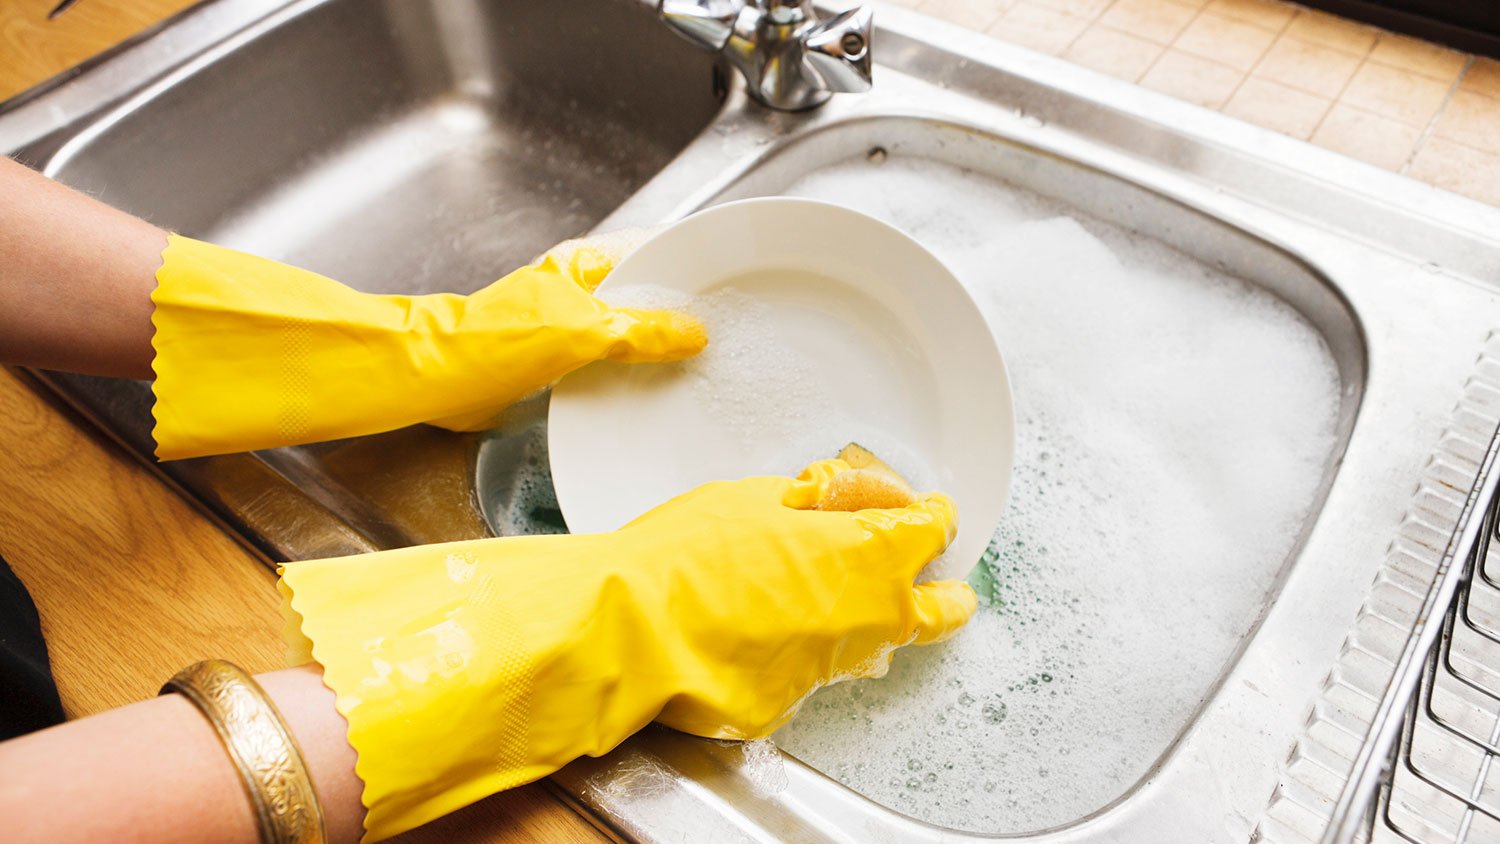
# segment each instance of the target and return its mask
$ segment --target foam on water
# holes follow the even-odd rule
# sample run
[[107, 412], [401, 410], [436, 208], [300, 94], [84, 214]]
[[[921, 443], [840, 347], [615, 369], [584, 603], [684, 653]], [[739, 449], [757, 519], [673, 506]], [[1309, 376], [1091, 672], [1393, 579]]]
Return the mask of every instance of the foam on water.
[[789, 193], [847, 204], [906, 229], [950, 265], [986, 310], [1013, 378], [1019, 434], [1010, 510], [972, 580], [984, 603], [971, 625], [949, 644], [900, 650], [885, 680], [844, 683], [818, 692], [775, 740], [789, 752], [893, 809], [942, 825], [987, 832], [1036, 830], [1074, 820], [1109, 803], [1136, 782], [1181, 731], [1261, 610], [1312, 504], [1335, 438], [1338, 386], [1335, 366], [1317, 331], [1276, 298], [1165, 246], [993, 179], [935, 162], [892, 158], [880, 166], [854, 160], [806, 178]]
[[489, 434], [481, 452], [480, 473], [476, 489], [487, 520], [497, 535], [507, 536], [567, 533], [550, 474], [544, 397], [525, 399], [511, 408], [497, 429]]

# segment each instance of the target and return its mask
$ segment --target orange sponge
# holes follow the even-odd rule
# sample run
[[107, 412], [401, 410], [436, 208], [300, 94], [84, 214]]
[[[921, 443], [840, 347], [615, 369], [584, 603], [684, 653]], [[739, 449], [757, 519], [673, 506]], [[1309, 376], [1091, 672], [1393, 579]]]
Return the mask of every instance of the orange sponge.
[[870, 451], [855, 443], [850, 443], [837, 456], [851, 465], [850, 469], [839, 473], [832, 478], [825, 493], [818, 503], [817, 509], [831, 511], [852, 511], [874, 508], [892, 508], [908, 506], [916, 500], [916, 495], [904, 478]]

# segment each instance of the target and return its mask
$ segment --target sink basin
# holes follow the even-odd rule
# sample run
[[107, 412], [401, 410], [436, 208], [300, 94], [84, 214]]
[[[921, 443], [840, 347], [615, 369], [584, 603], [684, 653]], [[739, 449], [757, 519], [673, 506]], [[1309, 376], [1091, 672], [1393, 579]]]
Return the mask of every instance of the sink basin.
[[54, 177], [179, 232], [298, 264], [369, 291], [471, 292], [564, 239], [587, 231], [628, 197], [704, 128], [721, 104], [723, 82], [711, 57], [686, 48], [669, 32], [623, 4], [487, 3], [344, 3], [298, 3], [240, 38], [232, 50], [176, 74], [173, 80], [134, 100], [46, 158], [45, 170]]
[[[905, 657], [889, 680], [827, 691], [780, 741], [789, 756], [648, 728], [602, 759], [579, 759], [551, 782], [618, 837], [644, 841], [952, 842], [1000, 836], [1052, 842], [1316, 841], [1372, 713], [1364, 704], [1391, 676], [1390, 654], [1350, 640], [1409, 512], [1431, 531], [1452, 528], [1423, 485], [1464, 386], [1500, 312], [1500, 212], [1104, 76], [882, 5], [875, 90], [799, 115], [766, 112], [695, 51], [624, 0], [442, 4], [299, 2], [268, 10], [252, 0], [217, 0], [83, 74], [0, 111], [0, 147], [63, 180], [182, 231], [305, 265], [369, 290], [473, 290], [558, 239], [588, 230], [661, 223], [739, 196], [794, 192], [866, 207], [914, 230], [983, 287], [981, 256], [1057, 282], [993, 288], [1019, 359], [1017, 402], [1043, 394], [1056, 365], [1119, 398], [1116, 380], [1137, 378], [1163, 426], [1121, 441], [1106, 426], [1056, 452], [1071, 482], [1097, 486], [1098, 502], [1066, 491], [1050, 522], [1014, 513], [1001, 540], [1057, 536], [1049, 562], [996, 545], [977, 585], [992, 602], [959, 641]], [[519, 482], [527, 466], [545, 465], [545, 395], [516, 407], [504, 428], [478, 439], [421, 427], [338, 443], [168, 464], [162, 470], [273, 559], [295, 559], [517, 530], [562, 529], [543, 483]], [[986, 730], [983, 695], [1062, 680], [1039, 657], [1043, 641], [1110, 667], [1113, 686], [1082, 670], [1070, 679], [1088, 706], [1007, 702], [1003, 731], [965, 741], [942, 723], [927, 733], [896, 721], [939, 715]], [[149, 454], [149, 393], [139, 384], [37, 375], [139, 453]], [[1034, 774], [1005, 786], [1016, 796], [1067, 793], [1052, 808], [1009, 807], [980, 781], [945, 785], [950, 757], [1025, 760]], [[1069, 266], [1141, 266], [1168, 256], [1171, 296], [1142, 287], [1141, 299], [1064, 275]], [[1171, 373], [1106, 342], [1140, 323], [1144, 341], [1186, 339]], [[1146, 484], [1148, 446], [1191, 457], [1193, 472]], [[1461, 490], [1475, 467], [1443, 458], [1444, 484]], [[1041, 491], [1042, 449], [1035, 445], [1019, 470]], [[1257, 312], [1285, 330], [1248, 334], [1241, 318]], [[928, 735], [936, 756], [896, 758]], [[1045, 734], [1046, 717], [1088, 722]], [[1033, 604], [1005, 604], [1007, 588], [1023, 590]], [[1032, 431], [1073, 431], [1071, 417]], [[1100, 560], [1127, 560], [1125, 571], [1102, 571]], [[1118, 501], [1145, 502], [1131, 521]], [[1069, 618], [1075, 596], [1093, 613]]]
[[[1179, 739], [1270, 605], [1331, 482], [1364, 394], [1366, 353], [1362, 328], [1326, 277], [1284, 249], [1145, 188], [961, 124], [913, 116], [850, 120], [787, 143], [712, 200], [774, 192], [842, 201], [906, 229], [933, 249], [988, 307], [996, 335], [1015, 368], [1018, 458], [1011, 506], [974, 579], [986, 606], [963, 636], [941, 649], [904, 651], [879, 686], [848, 685], [823, 692], [775, 739], [783, 749], [903, 814], [974, 832], [1024, 833], [1075, 822], [1127, 795]], [[1101, 740], [1113, 722], [1134, 724], [1130, 735]]]

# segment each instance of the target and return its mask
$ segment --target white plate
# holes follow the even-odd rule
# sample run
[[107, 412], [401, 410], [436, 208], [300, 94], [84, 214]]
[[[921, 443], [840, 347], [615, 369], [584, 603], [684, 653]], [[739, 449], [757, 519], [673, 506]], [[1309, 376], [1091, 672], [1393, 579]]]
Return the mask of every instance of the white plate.
[[699, 212], [655, 236], [620, 264], [600, 287], [600, 297], [618, 304], [669, 304], [659, 290], [656, 303], [623, 289], [649, 285], [683, 294], [711, 294], [699, 307], [710, 329], [710, 349], [697, 359], [679, 364], [595, 364], [568, 376], [553, 390], [549, 414], [550, 464], [558, 502], [571, 531], [584, 533], [614, 530], [661, 503], [708, 481], [768, 474], [794, 474], [810, 461], [833, 456], [849, 441], [860, 442], [904, 473], [920, 489], [939, 489], [957, 500], [961, 527], [948, 552], [928, 569], [927, 577], [965, 577], [981, 557], [1004, 511], [1013, 459], [1014, 421], [1008, 375], [987, 322], [962, 285], [941, 262], [908, 235], [872, 217], [829, 203], [780, 197], [738, 201]]

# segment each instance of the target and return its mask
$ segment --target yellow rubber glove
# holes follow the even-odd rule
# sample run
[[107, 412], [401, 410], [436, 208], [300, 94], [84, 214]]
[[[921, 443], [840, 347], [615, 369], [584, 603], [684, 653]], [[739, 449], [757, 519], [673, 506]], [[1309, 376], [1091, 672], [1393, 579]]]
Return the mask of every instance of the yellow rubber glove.
[[912, 583], [920, 569], [947, 546], [957, 526], [951, 500], [934, 494], [903, 508], [839, 512], [814, 509], [846, 462], [830, 459], [811, 466], [797, 478], [763, 477], [705, 485], [661, 506], [614, 533], [487, 539], [284, 565], [280, 587], [289, 604], [293, 653], [319, 663], [348, 725], [364, 789], [366, 842], [392, 836], [499, 791], [541, 778], [581, 755], [602, 755], [654, 719], [682, 731], [714, 738], [753, 739], [773, 733], [819, 687], [851, 678], [882, 676], [898, 646], [938, 641], [954, 633], [976, 609], [975, 593], [962, 581]]
[[418, 296], [366, 294], [311, 272], [173, 234], [164, 253], [154, 300], [155, 437], [159, 459], [172, 459], [303, 443], [381, 432], [425, 421], [460, 430], [482, 429], [505, 406], [600, 358], [631, 362], [676, 360], [697, 353], [707, 342], [701, 322], [672, 312], [612, 308], [591, 294], [621, 255], [618, 243], [571, 241], [472, 295], [439, 294]]

